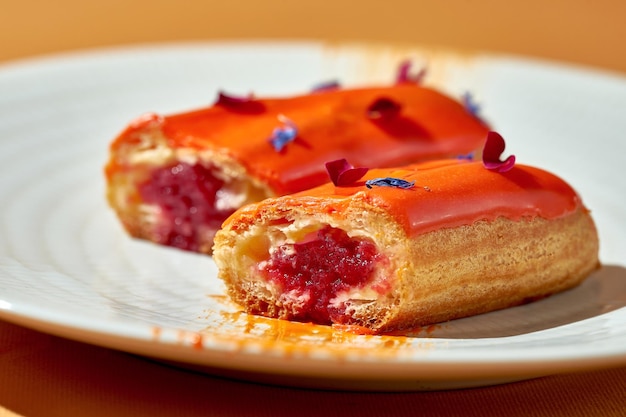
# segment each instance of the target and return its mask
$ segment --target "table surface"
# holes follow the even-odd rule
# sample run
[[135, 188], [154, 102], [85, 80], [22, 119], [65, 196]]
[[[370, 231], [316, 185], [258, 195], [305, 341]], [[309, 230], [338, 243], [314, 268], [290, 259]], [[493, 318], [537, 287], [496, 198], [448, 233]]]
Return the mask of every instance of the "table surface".
[[[58, 0], [54, 2], [10, 2], [1, 6], [0, 63], [42, 55], [89, 48], [128, 44], [196, 40], [247, 39], [321, 39], [331, 41], [395, 42], [467, 50], [481, 50], [530, 56], [626, 73], [625, 26], [626, 2], [571, 0], [509, 2], [452, 0], [445, 2], [347, 0], [290, 2], [285, 0], [222, 2], [155, 0], [88, 2]], [[197, 415], [248, 416], [324, 415], [397, 416], [424, 414], [438, 416], [464, 415], [551, 416], [626, 416], [626, 368], [600, 369], [588, 372], [565, 374], [498, 386], [446, 392], [386, 393], [330, 392], [267, 386], [197, 374], [147, 361], [142, 358], [41, 333], [0, 320], [0, 416], [193, 416]]]

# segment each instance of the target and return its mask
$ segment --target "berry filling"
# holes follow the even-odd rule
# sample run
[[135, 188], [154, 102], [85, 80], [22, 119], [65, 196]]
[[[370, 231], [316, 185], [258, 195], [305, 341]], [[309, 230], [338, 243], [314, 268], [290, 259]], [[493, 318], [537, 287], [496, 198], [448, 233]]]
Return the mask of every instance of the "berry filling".
[[278, 247], [267, 262], [262, 265], [268, 280], [279, 286], [287, 302], [294, 303], [292, 319], [326, 324], [331, 323], [344, 323], [348, 320], [345, 302], [338, 303], [335, 299], [339, 293], [356, 288], [362, 288], [372, 280], [375, 267], [380, 256], [374, 243], [366, 238], [349, 237], [345, 231], [327, 226], [317, 232], [316, 236], [294, 244], [284, 244]]
[[139, 192], [144, 202], [151, 205], [157, 205], [160, 209], [160, 215], [155, 231], [157, 243], [163, 244], [190, 251], [199, 251], [203, 243], [210, 245], [215, 232], [226, 218], [234, 212], [234, 208], [219, 208], [217, 204], [217, 195], [224, 185], [224, 181], [216, 177], [214, 169], [197, 164], [178, 163], [172, 166], [155, 169], [151, 174], [150, 179], [139, 186]]

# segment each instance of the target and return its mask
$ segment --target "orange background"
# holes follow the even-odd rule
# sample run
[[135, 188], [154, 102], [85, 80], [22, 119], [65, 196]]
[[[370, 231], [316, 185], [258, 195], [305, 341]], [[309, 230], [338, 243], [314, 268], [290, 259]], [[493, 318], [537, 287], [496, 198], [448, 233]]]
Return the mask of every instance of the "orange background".
[[249, 0], [195, 1], [175, 0], [111, 0], [95, 2], [80, 0], [0, 0], [0, 61], [60, 51], [134, 43], [192, 40], [241, 39], [309, 39], [395, 42], [526, 55], [606, 68], [626, 73], [626, 2], [618, 0], [554, 0], [550, 1], [444, 0], [439, 1], [391, 0]]

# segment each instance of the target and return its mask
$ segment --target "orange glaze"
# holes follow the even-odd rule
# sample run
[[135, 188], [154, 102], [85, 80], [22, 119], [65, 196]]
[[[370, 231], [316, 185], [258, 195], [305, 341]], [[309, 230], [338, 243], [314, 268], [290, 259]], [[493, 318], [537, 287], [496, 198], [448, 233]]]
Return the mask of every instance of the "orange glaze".
[[[371, 170], [353, 186], [337, 187], [331, 183], [309, 190], [283, 197], [284, 207], [318, 205], [323, 211], [341, 213], [352, 199], [359, 198], [384, 209], [401, 224], [409, 237], [444, 228], [449, 228], [472, 224], [480, 220], [493, 220], [501, 216], [514, 220], [538, 217], [552, 219], [568, 215], [583, 205], [579, 196], [567, 183], [552, 174], [534, 167], [517, 165], [508, 172], [500, 173], [488, 170], [480, 162], [453, 159], [442, 161], [434, 161], [397, 168]], [[416, 182], [410, 190], [391, 187], [375, 187], [368, 189], [365, 185], [366, 180], [380, 177], [394, 177]], [[265, 203], [261, 202], [257, 209], [262, 210]]]
[[[249, 109], [218, 105], [182, 114], [142, 120], [129, 126], [112, 145], [112, 150], [136, 139], [140, 130], [159, 125], [172, 148], [189, 147], [199, 149], [217, 149], [228, 154], [244, 166], [250, 174], [264, 181], [279, 195], [295, 192], [325, 183], [328, 179], [324, 164], [330, 160], [347, 158], [353, 165], [379, 167], [400, 165], [421, 160], [456, 156], [469, 153], [481, 148], [488, 132], [488, 127], [464, 108], [460, 103], [434, 90], [408, 83], [387, 87], [319, 92], [291, 98], [257, 99]], [[268, 141], [275, 127], [285, 126], [277, 118], [281, 114], [294, 122], [298, 129], [298, 137], [280, 152], [276, 151]], [[400, 113], [396, 116], [374, 119], [367, 117], [367, 109], [376, 99], [387, 98], [401, 105]], [[108, 174], [124, 167], [109, 165]]]

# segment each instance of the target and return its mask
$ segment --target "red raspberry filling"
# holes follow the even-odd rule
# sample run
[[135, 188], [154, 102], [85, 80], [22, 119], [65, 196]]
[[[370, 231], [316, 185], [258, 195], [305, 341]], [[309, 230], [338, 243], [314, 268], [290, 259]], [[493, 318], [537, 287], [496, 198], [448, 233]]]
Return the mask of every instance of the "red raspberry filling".
[[161, 210], [160, 222], [156, 227], [156, 231], [158, 243], [190, 251], [199, 251], [201, 242], [207, 242], [207, 235], [202, 240], [199, 233], [209, 233], [208, 240], [212, 239], [211, 231], [216, 231], [222, 223], [234, 210], [221, 210], [216, 207], [216, 194], [225, 183], [216, 176], [213, 169], [197, 164], [178, 163], [171, 166], [156, 169], [152, 172], [149, 180], [139, 186], [139, 193], [145, 203], [159, 206]]
[[349, 237], [345, 231], [328, 226], [319, 231], [316, 238], [300, 243], [282, 245], [274, 252], [264, 268], [269, 281], [279, 285], [282, 292], [301, 299], [302, 303], [298, 302], [298, 309], [290, 319], [320, 323], [342, 323], [346, 321], [344, 309], [330, 303], [337, 294], [350, 288], [361, 288], [371, 280], [379, 255], [375, 245], [370, 239]]

